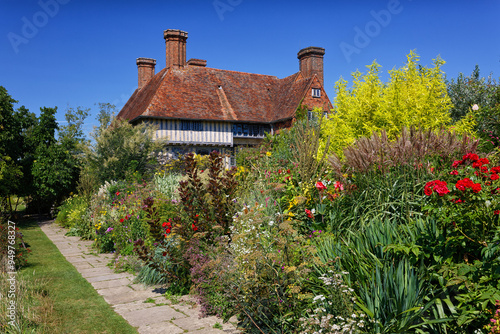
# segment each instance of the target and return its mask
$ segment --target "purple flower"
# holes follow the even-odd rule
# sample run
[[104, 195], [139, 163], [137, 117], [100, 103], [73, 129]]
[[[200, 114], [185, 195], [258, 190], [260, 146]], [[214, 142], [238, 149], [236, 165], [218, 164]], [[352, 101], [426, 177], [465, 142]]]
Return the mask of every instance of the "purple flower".
[[114, 228], [112, 227], [108, 227], [108, 229], [104, 232], [107, 233], [111, 232]]

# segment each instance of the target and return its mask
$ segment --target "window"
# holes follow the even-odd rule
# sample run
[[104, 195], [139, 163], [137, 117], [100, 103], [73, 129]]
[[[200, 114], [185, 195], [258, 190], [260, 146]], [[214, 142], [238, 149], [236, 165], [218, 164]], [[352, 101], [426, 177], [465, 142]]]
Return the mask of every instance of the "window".
[[312, 97], [321, 97], [321, 89], [313, 88], [312, 91]]
[[232, 126], [233, 135], [235, 136], [242, 137], [262, 137], [264, 136], [266, 132], [270, 132], [270, 126], [268, 125], [251, 124], [239, 123], [234, 123]]
[[308, 120], [310, 121], [315, 120], [316, 117], [315, 116], [312, 111], [309, 110], [307, 113]]
[[203, 131], [203, 123], [198, 121], [181, 121], [181, 130], [187, 131], [185, 130], [192, 131]]

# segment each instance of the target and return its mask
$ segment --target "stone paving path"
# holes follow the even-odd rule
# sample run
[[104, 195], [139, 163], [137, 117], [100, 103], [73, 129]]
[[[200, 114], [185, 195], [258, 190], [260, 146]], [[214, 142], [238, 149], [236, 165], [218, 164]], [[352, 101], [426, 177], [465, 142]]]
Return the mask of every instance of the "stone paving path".
[[[50, 221], [39, 222], [42, 230], [66, 258], [113, 308], [119, 314], [142, 334], [176, 334], [180, 333], [219, 334], [226, 333], [235, 334], [240, 333], [232, 323], [223, 324], [221, 319], [215, 317], [199, 318], [199, 311], [195, 302], [188, 296], [181, 297], [179, 301], [166, 299], [162, 294], [162, 288], [146, 287], [141, 284], [133, 284], [134, 275], [126, 273], [115, 273], [107, 265], [112, 258], [112, 254], [95, 254], [90, 247], [93, 242], [82, 240], [78, 237], [65, 236], [66, 230]], [[222, 329], [214, 328], [217, 323], [222, 325]]]

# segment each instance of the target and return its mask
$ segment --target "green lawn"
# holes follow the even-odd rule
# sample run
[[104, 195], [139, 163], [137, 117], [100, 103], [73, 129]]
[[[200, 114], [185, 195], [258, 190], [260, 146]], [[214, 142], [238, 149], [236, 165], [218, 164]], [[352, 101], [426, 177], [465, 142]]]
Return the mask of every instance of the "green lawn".
[[119, 315], [115, 312], [95, 290], [65, 258], [33, 220], [18, 224], [32, 252], [28, 259], [28, 266], [21, 270], [20, 275], [30, 280], [37, 279], [44, 281], [45, 293], [50, 305], [44, 305], [45, 309], [52, 308], [51, 315], [47, 320], [52, 323], [51, 333], [137, 333], [136, 329], [131, 326]]

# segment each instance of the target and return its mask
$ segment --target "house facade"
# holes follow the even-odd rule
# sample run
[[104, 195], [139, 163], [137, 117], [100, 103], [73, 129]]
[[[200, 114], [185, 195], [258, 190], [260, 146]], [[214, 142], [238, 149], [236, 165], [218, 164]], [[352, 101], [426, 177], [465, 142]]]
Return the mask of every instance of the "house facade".
[[238, 147], [258, 144], [264, 138], [266, 133], [274, 133], [280, 129], [290, 127], [294, 120], [296, 111], [299, 106], [304, 105], [310, 110], [318, 108], [328, 111], [333, 108], [323, 87], [323, 59], [325, 49], [317, 47], [309, 47], [298, 51], [299, 71], [285, 78], [279, 79], [274, 76], [224, 70], [207, 67], [207, 60], [191, 59], [186, 62], [186, 43], [188, 36], [187, 32], [169, 29], [164, 31], [166, 50], [166, 67], [155, 74], [156, 59], [138, 58], [136, 63], [138, 68], [138, 87], [117, 116], [134, 124], [145, 123], [157, 126], [155, 139], [165, 141], [165, 153], [172, 157], [189, 152], [200, 154], [208, 154], [212, 149], [232, 156]]

